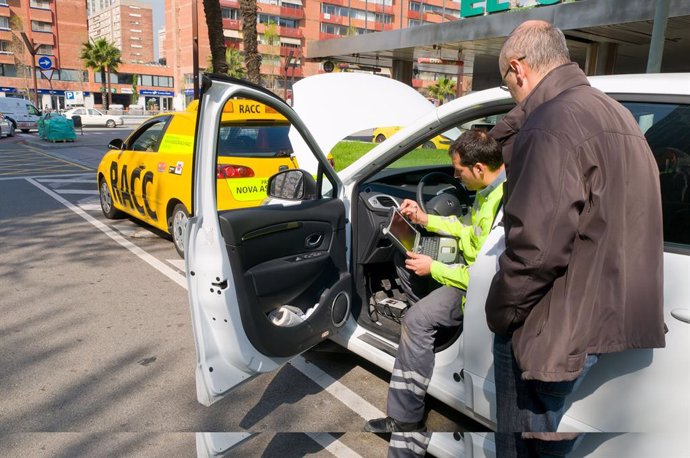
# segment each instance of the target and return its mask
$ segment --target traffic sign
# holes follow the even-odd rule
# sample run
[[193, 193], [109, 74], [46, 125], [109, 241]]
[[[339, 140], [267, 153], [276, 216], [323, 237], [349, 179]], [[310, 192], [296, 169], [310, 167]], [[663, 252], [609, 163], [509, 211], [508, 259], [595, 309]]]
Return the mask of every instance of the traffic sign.
[[38, 64], [41, 69], [46, 70], [51, 69], [53, 65], [53, 62], [51, 58], [47, 56], [43, 56], [38, 59]]

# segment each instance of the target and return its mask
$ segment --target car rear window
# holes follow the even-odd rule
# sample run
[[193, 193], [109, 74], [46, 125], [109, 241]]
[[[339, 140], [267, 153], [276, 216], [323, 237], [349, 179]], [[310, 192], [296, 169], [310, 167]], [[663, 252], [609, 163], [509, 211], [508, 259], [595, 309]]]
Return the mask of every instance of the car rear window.
[[220, 127], [218, 139], [218, 155], [222, 157], [233, 157], [237, 156], [248, 157], [282, 157], [289, 156], [294, 152], [288, 137], [289, 125], [263, 124], [253, 124], [249, 126], [225, 125]]

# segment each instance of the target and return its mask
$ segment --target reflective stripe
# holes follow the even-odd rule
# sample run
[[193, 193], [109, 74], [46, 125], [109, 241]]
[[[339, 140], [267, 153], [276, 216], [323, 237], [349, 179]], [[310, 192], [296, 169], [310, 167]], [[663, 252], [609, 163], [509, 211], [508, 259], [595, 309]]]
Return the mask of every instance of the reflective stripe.
[[403, 371], [399, 369], [394, 369], [392, 375], [395, 376], [401, 377], [406, 380], [411, 379], [423, 385], [428, 386], [430, 379], [424, 377], [420, 374], [416, 372], [412, 371]]
[[409, 450], [418, 455], [423, 456], [426, 454], [426, 450], [430, 441], [430, 436], [431, 435], [417, 432], [411, 433], [393, 433], [388, 447], [399, 449], [404, 449]]
[[390, 389], [406, 390], [412, 392], [417, 395], [424, 396], [426, 393], [426, 389], [420, 387], [413, 383], [408, 383], [393, 381], [391, 379], [390, 385]]

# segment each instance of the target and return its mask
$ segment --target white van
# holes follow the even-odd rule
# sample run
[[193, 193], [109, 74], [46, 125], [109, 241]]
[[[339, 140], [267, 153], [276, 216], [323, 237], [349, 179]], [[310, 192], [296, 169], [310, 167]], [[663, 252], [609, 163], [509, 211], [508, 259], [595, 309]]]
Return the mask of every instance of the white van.
[[15, 129], [19, 129], [26, 134], [32, 129], [37, 129], [37, 122], [41, 115], [41, 112], [28, 100], [20, 98], [10, 97], [0, 97], [0, 111], [13, 125]]

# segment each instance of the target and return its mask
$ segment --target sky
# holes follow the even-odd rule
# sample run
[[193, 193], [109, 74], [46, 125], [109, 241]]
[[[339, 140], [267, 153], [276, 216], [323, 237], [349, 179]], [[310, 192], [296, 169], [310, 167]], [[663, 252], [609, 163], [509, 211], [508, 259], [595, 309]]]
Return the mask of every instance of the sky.
[[138, 0], [144, 3], [148, 4], [152, 6], [153, 16], [153, 30], [154, 38], [153, 36], [154, 48], [154, 57], [156, 61], [159, 55], [158, 44], [158, 33], [159, 29], [165, 26], [165, 13], [164, 9], [165, 5], [165, 0]]

